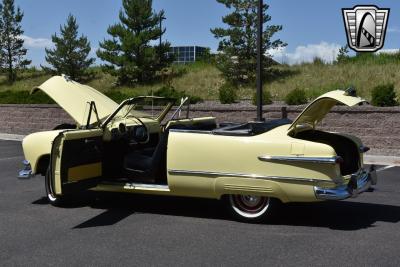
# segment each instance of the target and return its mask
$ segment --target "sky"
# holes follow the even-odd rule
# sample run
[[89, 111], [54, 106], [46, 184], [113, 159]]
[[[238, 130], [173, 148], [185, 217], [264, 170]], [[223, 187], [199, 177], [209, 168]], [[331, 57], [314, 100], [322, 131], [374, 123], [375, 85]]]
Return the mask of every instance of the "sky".
[[[270, 7], [268, 11], [272, 18], [269, 24], [283, 25], [283, 30], [273, 37], [279, 38], [288, 44], [285, 49], [278, 51], [271, 51], [277, 61], [291, 64], [311, 61], [317, 56], [328, 62], [335, 58], [340, 47], [347, 43], [341, 9], [350, 8], [358, 4], [374, 4], [381, 8], [391, 8], [386, 36], [384, 50], [400, 49], [400, 1], [374, 1], [364, 2], [360, 1], [312, 0], [297, 1], [293, 0], [264, 0]], [[60, 24], [65, 24], [68, 14], [74, 15], [77, 19], [80, 34], [84, 34], [89, 38], [92, 48], [91, 56], [95, 56], [100, 41], [108, 38], [107, 27], [117, 22], [122, 0], [15, 0], [16, 5], [22, 9], [25, 15], [22, 24], [24, 31], [25, 46], [28, 50], [28, 58], [33, 61], [33, 65], [38, 66], [45, 63], [45, 47], [52, 47], [51, 35], [59, 31]], [[216, 51], [218, 47], [218, 42], [211, 33], [210, 29], [216, 27], [224, 27], [222, 17], [230, 11], [215, 0], [153, 0], [153, 8], [157, 11], [164, 9], [166, 18], [162, 25], [167, 28], [164, 38], [174, 45], [194, 45], [210, 47], [212, 51]]]

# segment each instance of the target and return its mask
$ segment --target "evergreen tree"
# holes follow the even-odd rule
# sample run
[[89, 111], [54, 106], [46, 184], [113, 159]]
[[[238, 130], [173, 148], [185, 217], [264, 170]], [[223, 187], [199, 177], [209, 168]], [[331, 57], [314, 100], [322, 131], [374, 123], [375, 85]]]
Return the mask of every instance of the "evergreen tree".
[[[256, 73], [257, 51], [257, 31], [258, 19], [257, 14], [258, 8], [258, 0], [217, 0], [217, 2], [225, 5], [228, 9], [232, 9], [233, 12], [223, 17], [223, 22], [229, 27], [225, 28], [215, 28], [211, 30], [215, 37], [220, 40], [219, 46], [218, 50], [222, 52], [217, 59], [217, 65], [227, 80], [236, 83], [254, 81]], [[262, 53], [265, 57], [264, 61], [267, 65], [272, 63], [272, 59], [268, 52], [271, 49], [276, 49], [288, 45], [279, 39], [271, 40], [274, 34], [282, 30], [282, 25], [264, 25]], [[271, 20], [271, 16], [266, 14], [269, 6], [264, 3], [263, 10], [264, 16], [263, 23], [265, 24]]]
[[336, 59], [338, 63], [342, 63], [347, 61], [350, 58], [348, 54], [349, 52], [349, 46], [346, 44], [347, 45], [343, 46], [339, 49], [339, 52]]
[[26, 59], [25, 58], [27, 51], [24, 47], [24, 41], [21, 37], [24, 32], [21, 27], [21, 22], [24, 15], [20, 8], [15, 9], [14, 0], [3, 0], [0, 11], [1, 16], [0, 21], [0, 41], [1, 45], [0, 58], [2, 67], [7, 70], [8, 81], [12, 83], [16, 80], [17, 76], [17, 71], [22, 68], [24, 68], [32, 62]]
[[107, 31], [113, 39], [105, 40], [100, 43], [100, 48], [97, 52], [97, 56], [108, 63], [102, 66], [106, 71], [117, 77], [120, 84], [129, 84], [146, 82], [155, 78], [157, 72], [168, 66], [172, 62], [173, 58], [168, 55], [170, 44], [166, 41], [157, 46], [152, 46], [151, 41], [156, 42], [165, 33], [165, 29], [160, 28], [159, 24], [164, 15], [164, 10], [156, 14], [152, 9], [152, 0], [122, 0], [123, 8], [119, 14], [120, 23], [110, 26]]
[[46, 53], [46, 61], [54, 68], [42, 67], [42, 68], [48, 71], [59, 74], [66, 74], [74, 80], [82, 80], [87, 74], [87, 68], [95, 62], [95, 58], [88, 58], [91, 49], [90, 44], [86, 36], [82, 35], [78, 38], [78, 29], [79, 27], [74, 16], [68, 15], [67, 22], [64, 26], [60, 26], [60, 37], [55, 33], [52, 37], [52, 41], [55, 45], [55, 49], [45, 49]]

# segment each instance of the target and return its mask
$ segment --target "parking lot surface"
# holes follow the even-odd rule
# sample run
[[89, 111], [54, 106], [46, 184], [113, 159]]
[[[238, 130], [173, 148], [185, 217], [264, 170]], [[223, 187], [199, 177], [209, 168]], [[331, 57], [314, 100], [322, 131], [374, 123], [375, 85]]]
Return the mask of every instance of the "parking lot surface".
[[338, 202], [283, 205], [276, 219], [266, 224], [246, 224], [233, 221], [225, 214], [220, 202], [211, 200], [101, 193], [87, 193], [68, 207], [58, 208], [49, 205], [44, 197], [44, 177], [37, 176], [29, 180], [19, 180], [15, 177], [23, 159], [20, 142], [0, 141], [0, 262], [2, 266], [85, 265], [155, 265], [159, 266], [206, 265], [245, 265], [326, 266], [351, 265], [400, 266], [400, 168], [388, 168], [379, 172], [379, 182], [374, 192], [367, 192], [354, 199]]

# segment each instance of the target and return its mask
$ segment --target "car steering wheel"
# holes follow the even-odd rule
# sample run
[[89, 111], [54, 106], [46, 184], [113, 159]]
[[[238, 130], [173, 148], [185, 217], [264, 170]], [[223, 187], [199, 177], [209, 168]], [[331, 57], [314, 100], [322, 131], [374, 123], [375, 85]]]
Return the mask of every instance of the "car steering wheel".
[[[136, 117], [134, 117], [139, 123], [143, 128], [144, 129], [143, 138], [141, 138], [141, 140], [145, 140], [143, 141], [138, 142], [140, 143], [144, 143], [142, 142], [146, 141], [146, 143], [149, 139], [149, 132], [147, 127], [143, 122], [142, 120]], [[135, 132], [135, 139], [136, 137], [136, 130]]]

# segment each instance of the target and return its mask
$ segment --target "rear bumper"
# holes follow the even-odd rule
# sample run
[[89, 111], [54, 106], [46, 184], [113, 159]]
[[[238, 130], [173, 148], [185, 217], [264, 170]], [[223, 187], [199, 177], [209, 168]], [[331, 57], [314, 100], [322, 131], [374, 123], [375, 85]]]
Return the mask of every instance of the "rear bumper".
[[334, 188], [324, 188], [315, 186], [314, 190], [316, 198], [320, 200], [341, 200], [346, 199], [351, 197], [355, 197], [359, 194], [364, 192], [369, 189], [371, 185], [375, 185], [377, 182], [377, 176], [376, 171], [374, 166], [371, 166], [370, 170], [368, 171], [363, 170], [363, 171], [356, 175], [352, 175], [352, 176], [348, 184], [339, 186]]

